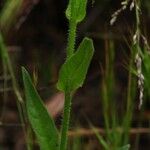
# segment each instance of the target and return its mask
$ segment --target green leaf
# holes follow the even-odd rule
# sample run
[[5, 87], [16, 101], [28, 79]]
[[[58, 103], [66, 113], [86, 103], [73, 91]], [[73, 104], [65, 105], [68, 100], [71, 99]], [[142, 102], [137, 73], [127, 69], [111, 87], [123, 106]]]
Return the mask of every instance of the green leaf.
[[119, 150], [129, 150], [130, 146], [129, 144], [126, 145], [118, 149]]
[[71, 20], [71, 18], [77, 22], [75, 23], [78, 23], [82, 21], [85, 17], [86, 16], [86, 12], [87, 0], [69, 0], [69, 2], [68, 6], [66, 10], [66, 16], [68, 20]]
[[84, 38], [84, 39], [80, 45], [77, 51], [65, 62], [60, 70], [58, 83], [57, 84], [57, 88], [60, 90], [65, 92], [66, 91], [73, 92], [77, 89], [82, 86], [86, 76], [88, 68], [90, 64], [94, 51], [93, 43], [91, 39], [87, 38]]
[[22, 67], [23, 80], [25, 89], [26, 103], [28, 117], [34, 131], [36, 135], [40, 145], [41, 150], [58, 150], [58, 132], [55, 125], [53, 120], [49, 115], [46, 109], [43, 104], [41, 99], [32, 83], [31, 79], [27, 71], [23, 68]]

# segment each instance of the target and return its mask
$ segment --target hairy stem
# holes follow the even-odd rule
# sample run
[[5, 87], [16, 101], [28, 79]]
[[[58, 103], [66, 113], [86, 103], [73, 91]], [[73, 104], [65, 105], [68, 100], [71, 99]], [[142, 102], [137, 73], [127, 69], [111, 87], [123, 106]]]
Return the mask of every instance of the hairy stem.
[[76, 38], [76, 30], [77, 26], [76, 17], [76, 9], [75, 8], [76, 2], [73, 0], [71, 2], [71, 11], [69, 23], [69, 33], [68, 38], [67, 53], [67, 58], [69, 58], [73, 55], [75, 47], [74, 49], [75, 46]]
[[66, 92], [65, 95], [65, 103], [63, 115], [62, 127], [61, 132], [61, 139], [60, 146], [60, 150], [66, 150], [67, 144], [67, 138], [68, 140], [67, 135], [67, 134], [69, 126], [70, 118], [71, 104], [72, 96], [70, 92]]
[[73, 55], [74, 51], [75, 44], [76, 38], [76, 29], [77, 25], [75, 21], [72, 19], [71, 19], [69, 23], [69, 35], [68, 39], [67, 54], [67, 58], [71, 57]]
[[[60, 146], [60, 150], [66, 150], [67, 146], [67, 138], [68, 140], [67, 134], [69, 127], [70, 117], [71, 105], [72, 97], [71, 92], [66, 89], [65, 94], [65, 100], [63, 116], [62, 126], [61, 133]], [[76, 17], [75, 4], [76, 4], [74, 0], [72, 0], [71, 3], [71, 14], [70, 14], [71, 16], [69, 22], [69, 28], [68, 43], [66, 51], [67, 53], [67, 59], [71, 57], [73, 54], [75, 49], [76, 37], [76, 30], [77, 26]]]

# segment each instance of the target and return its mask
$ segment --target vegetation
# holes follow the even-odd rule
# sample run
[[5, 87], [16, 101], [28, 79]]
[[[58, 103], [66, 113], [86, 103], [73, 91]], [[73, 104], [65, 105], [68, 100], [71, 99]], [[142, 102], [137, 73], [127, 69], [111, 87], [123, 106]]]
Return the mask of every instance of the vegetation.
[[[57, 90], [63, 92], [64, 96], [64, 104], [61, 128], [59, 129], [53, 117], [48, 111], [37, 89], [37, 76], [33, 74], [33, 80], [26, 69], [22, 66], [22, 74], [24, 90], [21, 93], [19, 82], [16, 77], [13, 64], [7, 47], [4, 41], [6, 33], [7, 34], [11, 26], [16, 23], [17, 18], [23, 4], [23, 0], [11, 1], [13, 0], [8, 0], [2, 10], [0, 17], [0, 52], [2, 64], [4, 80], [3, 85], [3, 101], [5, 102], [8, 97], [6, 90], [8, 85], [7, 80], [7, 76], [10, 75], [12, 84], [12, 87], [16, 97], [16, 102], [19, 114], [20, 121], [23, 126], [23, 134], [24, 132], [26, 146], [28, 150], [34, 150], [34, 139], [33, 135], [34, 132], [39, 146], [41, 150], [65, 150], [69, 149], [71, 150], [88, 149], [82, 146], [82, 135], [73, 139], [69, 137], [70, 129], [70, 122], [73, 117], [71, 116], [72, 104], [73, 98], [78, 89], [82, 87], [85, 82], [87, 75], [95, 50], [92, 38], [84, 37], [78, 48], [77, 33], [78, 25], [84, 21], [87, 15], [88, 0], [69, 0], [65, 14], [69, 24], [68, 35], [68, 40], [66, 48], [66, 58], [64, 64], [61, 66], [56, 84]], [[99, 149], [110, 150], [121, 150], [138, 149], [138, 147], [140, 136], [139, 132], [136, 133], [135, 141], [131, 142], [130, 137], [134, 122], [134, 115], [137, 105], [140, 116], [143, 114], [145, 105], [150, 96], [149, 85], [150, 82], [149, 77], [150, 61], [148, 40], [142, 32], [141, 23], [141, 15], [143, 4], [148, 3], [146, 0], [143, 3], [139, 0], [125, 0], [121, 2], [121, 8], [116, 11], [111, 15], [110, 26], [116, 24], [120, 17], [121, 13], [128, 10], [134, 14], [134, 29], [131, 40], [127, 44], [129, 48], [128, 61], [125, 65], [128, 73], [127, 78], [127, 83], [123, 93], [117, 93], [117, 77], [118, 77], [115, 64], [117, 54], [114, 40], [110, 39], [105, 39], [105, 52], [104, 65], [100, 65], [100, 71], [102, 76], [99, 94], [100, 95], [103, 118], [103, 132], [96, 128], [94, 124], [91, 120], [91, 118], [86, 118], [89, 127], [92, 134], [97, 140], [99, 144]], [[136, 129], [142, 125], [142, 121], [140, 119], [136, 125]], [[91, 7], [99, 3], [99, 1], [92, 1], [92, 5]], [[5, 108], [3, 104], [1, 115], [2, 115]], [[2, 116], [0, 122], [2, 125], [3, 123]], [[26, 96], [24, 101], [23, 93]], [[149, 129], [146, 128], [148, 133], [150, 133]]]

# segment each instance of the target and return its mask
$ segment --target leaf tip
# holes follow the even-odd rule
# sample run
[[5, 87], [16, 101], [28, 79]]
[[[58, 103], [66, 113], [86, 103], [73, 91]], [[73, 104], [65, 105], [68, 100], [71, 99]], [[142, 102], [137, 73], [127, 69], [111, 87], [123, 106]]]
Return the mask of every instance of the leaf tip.
[[27, 73], [27, 69], [26, 71], [25, 67], [22, 66], [21, 68], [22, 74], [23, 74]]
[[94, 51], [94, 47], [93, 40], [90, 38], [86, 37], [85, 36], [84, 41], [90, 44], [92, 48], [92, 51]]
[[22, 72], [22, 76], [24, 84], [25, 86], [27, 82], [27, 81], [32, 83], [31, 78], [28, 72], [25, 68], [25, 67], [22, 66], [21, 68]]

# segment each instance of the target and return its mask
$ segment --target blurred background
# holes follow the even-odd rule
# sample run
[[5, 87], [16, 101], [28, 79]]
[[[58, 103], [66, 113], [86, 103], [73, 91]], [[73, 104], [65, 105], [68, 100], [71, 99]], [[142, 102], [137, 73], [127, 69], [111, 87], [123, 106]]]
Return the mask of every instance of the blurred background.
[[[89, 130], [89, 123], [103, 130], [104, 126], [103, 108], [102, 93], [103, 89], [102, 84], [105, 73], [108, 53], [114, 55], [112, 61], [113, 65], [115, 82], [113, 90], [115, 97], [115, 108], [117, 113], [117, 117], [121, 118], [125, 112], [125, 108], [127, 92], [129, 58], [131, 53], [131, 46], [132, 40], [135, 30], [135, 14], [133, 9], [131, 12], [129, 8], [120, 14], [117, 20], [113, 26], [110, 25], [111, 16], [115, 11], [121, 7], [121, 0], [89, 0], [86, 19], [78, 26], [77, 33], [77, 41], [76, 48], [83, 38], [83, 37], [87, 36], [93, 39], [95, 48], [95, 54], [90, 67], [88, 73], [84, 86], [78, 90], [74, 97], [72, 105], [72, 116], [70, 129], [86, 129], [81, 136], [85, 150], [97, 150], [101, 149], [95, 136]], [[0, 18], [0, 29], [6, 45], [7, 45], [12, 63], [19, 85], [20, 90], [23, 96], [23, 89], [21, 73], [21, 66], [27, 68], [35, 81], [39, 93], [49, 109], [53, 108], [55, 110], [48, 110], [54, 114], [54, 118], [59, 129], [61, 122], [61, 113], [63, 105], [63, 94], [57, 91], [56, 86], [59, 70], [62, 64], [65, 60], [66, 54], [65, 49], [67, 44], [68, 28], [68, 21], [65, 17], [65, 11], [68, 1], [66, 0], [22, 0], [20, 4], [11, 13], [11, 19], [7, 19], [7, 15]], [[0, 142], [1, 150], [22, 150], [25, 145], [23, 138], [22, 125], [20, 124], [19, 117], [14, 94], [12, 88], [11, 78], [7, 75], [7, 88], [5, 88], [5, 92], [7, 92], [7, 98], [4, 102], [3, 97], [4, 90], [3, 85], [3, 70], [0, 68]], [[150, 126], [150, 105], [149, 96], [145, 96], [142, 113], [138, 109], [138, 97], [135, 96], [134, 102], [133, 117], [131, 124], [132, 128], [147, 128], [139, 135], [135, 130], [135, 133], [130, 135], [130, 142], [134, 145], [132, 149], [141, 150], [148, 150], [150, 145], [150, 131], [148, 130]], [[150, 0], [143, 0], [141, 3], [141, 29], [148, 41], [150, 37]], [[5, 12], [6, 0], [0, 0], [0, 6], [1, 14]], [[56, 108], [58, 103], [62, 104], [60, 108]], [[136, 138], [139, 141], [137, 145]], [[73, 133], [73, 136], [77, 133]], [[58, 111], [53, 111], [58, 109]]]

